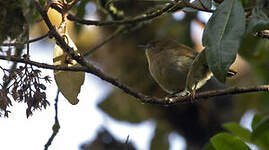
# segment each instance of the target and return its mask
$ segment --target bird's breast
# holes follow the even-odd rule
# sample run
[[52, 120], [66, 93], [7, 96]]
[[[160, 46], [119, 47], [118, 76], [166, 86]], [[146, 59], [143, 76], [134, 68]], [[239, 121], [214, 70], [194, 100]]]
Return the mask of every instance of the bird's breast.
[[151, 59], [151, 63], [149, 63], [149, 69], [151, 74], [158, 84], [167, 92], [172, 94], [173, 93], [181, 91], [185, 88], [186, 78], [188, 71], [193, 60], [192, 58], [183, 56], [165, 56], [161, 55], [156, 58], [152, 60]]

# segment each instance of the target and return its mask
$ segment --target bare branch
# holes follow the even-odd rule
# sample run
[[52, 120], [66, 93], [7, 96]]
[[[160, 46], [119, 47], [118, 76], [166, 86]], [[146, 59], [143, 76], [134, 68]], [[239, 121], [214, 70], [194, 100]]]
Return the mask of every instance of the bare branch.
[[147, 21], [153, 19], [162, 15], [171, 9], [174, 5], [175, 4], [170, 3], [166, 5], [166, 6], [159, 10], [153, 12], [153, 13], [146, 15], [147, 14], [140, 16], [128, 19], [119, 20], [111, 21], [102, 21], [86, 20], [78, 18], [73, 15], [69, 14], [67, 17], [69, 20], [74, 21], [77, 23], [83, 24], [86, 25], [94, 25], [98, 26], [111, 25], [131, 24], [136, 24], [140, 22]]
[[68, 4], [68, 10], [69, 10], [81, 0], [74, 0], [69, 3]]
[[[182, 9], [185, 7], [190, 7], [201, 11], [210, 12], [214, 12], [214, 10], [207, 8], [202, 8], [193, 4], [190, 3], [185, 0], [184, 0], [177, 3], [169, 3], [161, 9], [159, 10], [157, 10], [149, 14], [146, 14], [131, 18], [120, 20], [106, 21], [88, 20], [78, 18], [75, 16], [71, 14], [68, 14], [67, 18], [71, 21], [75, 21], [74, 22], [86, 25], [94, 25], [98, 26], [113, 25], [132, 24], [136, 24], [144, 21], [148, 21], [160, 16], [161, 16], [166, 13], [170, 12], [171, 9], [173, 9], [173, 7], [177, 7], [177, 10]], [[51, 7], [61, 13], [63, 11], [60, 7], [55, 4], [52, 4]]]
[[49, 32], [41, 36], [30, 40], [25, 42], [19, 43], [4, 43], [0, 46], [15, 46], [27, 44], [35, 42], [43, 39], [44, 38], [48, 37], [49, 36]]
[[60, 127], [60, 125], [58, 119], [58, 102], [59, 92], [61, 91], [57, 90], [57, 92], [55, 100], [55, 105], [54, 103], [55, 109], [55, 120], [54, 124], [52, 128], [53, 132], [51, 136], [48, 140], [46, 144], [45, 143], [45, 147], [44, 150], [48, 150], [49, 147], [59, 131]]
[[88, 72], [87, 68], [85, 67], [66, 67], [50, 65], [45, 63], [41, 63], [22, 58], [11, 56], [4, 56], [0, 55], [0, 59], [2, 60], [13, 61], [19, 63], [24, 63], [35, 66], [40, 68], [56, 70], [70, 71], [79, 72], [86, 72], [90, 73], [92, 72]]
[[84, 56], [88, 56], [95, 52], [95, 51], [107, 43], [112, 40], [119, 35], [125, 31], [128, 30], [128, 27], [124, 26], [126, 27], [120, 27], [106, 39], [99, 44], [88, 51], [84, 54]]

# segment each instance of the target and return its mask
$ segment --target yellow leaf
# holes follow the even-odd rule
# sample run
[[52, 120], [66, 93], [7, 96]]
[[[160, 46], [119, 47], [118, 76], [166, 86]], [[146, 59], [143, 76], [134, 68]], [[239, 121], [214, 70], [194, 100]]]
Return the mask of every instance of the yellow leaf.
[[[63, 95], [70, 103], [74, 105], [78, 103], [78, 101], [79, 101], [77, 97], [80, 92], [80, 89], [82, 85], [84, 82], [85, 77], [85, 73], [83, 72], [60, 71], [55, 70], [54, 73], [54, 77], [57, 85], [60, 91]], [[75, 60], [73, 60], [67, 56], [67, 55], [56, 43], [54, 49], [54, 54], [53, 61], [54, 65], [58, 65], [68, 67], [80, 66], [79, 65]], [[77, 50], [77, 49], [75, 45], [71, 39], [68, 35], [69, 34], [65, 34], [66, 36], [67, 41], [68, 45], [74, 49], [76, 52]]]

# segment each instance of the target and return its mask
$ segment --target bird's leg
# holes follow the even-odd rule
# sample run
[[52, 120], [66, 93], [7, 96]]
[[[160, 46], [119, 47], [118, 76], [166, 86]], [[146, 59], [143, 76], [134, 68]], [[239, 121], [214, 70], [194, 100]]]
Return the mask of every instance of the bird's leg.
[[185, 89], [184, 91], [180, 92], [175, 92], [166, 96], [165, 98], [165, 102], [166, 101], [169, 103], [173, 102], [175, 100], [172, 98], [178, 97], [182, 97], [186, 96], [190, 94], [188, 90]]
[[195, 98], [196, 94], [196, 90], [198, 83], [196, 83], [195, 82], [194, 87], [190, 92], [191, 98], [191, 103], [195, 103], [197, 100]]
[[181, 96], [182, 97], [190, 95], [192, 93], [187, 89], [183, 90], [182, 92], [176, 93], [174, 94], [177, 96]]

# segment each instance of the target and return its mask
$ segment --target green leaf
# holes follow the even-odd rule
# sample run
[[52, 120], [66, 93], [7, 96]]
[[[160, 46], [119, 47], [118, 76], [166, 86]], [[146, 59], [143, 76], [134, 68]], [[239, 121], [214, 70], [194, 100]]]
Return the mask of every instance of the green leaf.
[[214, 12], [212, 16], [209, 20], [205, 28], [202, 41], [203, 41], [203, 45], [207, 48], [206, 55], [207, 53], [207, 61], [211, 70], [217, 79], [222, 82], [225, 82], [226, 76], [229, 68], [234, 61], [235, 60], [238, 48], [239, 48], [241, 39], [244, 34], [245, 30], [245, 19], [244, 10], [241, 4], [238, 0], [224, 0]]
[[[204, 6], [209, 9], [211, 9], [212, 5], [212, 0], [196, 0], [191, 3], [201, 8], [205, 8], [202, 6]], [[195, 12], [199, 10], [193, 8], [187, 7], [186, 6], [183, 10], [183, 11], [188, 12]]]
[[259, 122], [263, 119], [260, 115], [255, 115], [252, 120], [252, 122], [251, 126], [253, 130], [254, 130], [254, 129]]
[[216, 135], [210, 139], [212, 143], [212, 144], [216, 150], [250, 150], [250, 149], [241, 139], [236, 136], [231, 135], [233, 134], [225, 133], [221, 133]]
[[202, 150], [216, 150], [212, 144], [211, 142], [208, 142], [203, 148]]
[[268, 16], [264, 13], [261, 7], [257, 7], [253, 9], [252, 12], [251, 18], [247, 26], [247, 33], [251, 33], [261, 31], [269, 28], [269, 20]]
[[267, 117], [257, 123], [254, 128], [252, 134], [251, 138], [255, 143], [261, 147], [263, 147], [268, 148], [269, 146], [269, 117]]
[[154, 132], [154, 135], [151, 142], [150, 147], [151, 145], [150, 149], [153, 150], [165, 150], [169, 149], [169, 145], [168, 136], [170, 131], [165, 128], [168, 125], [165, 123], [161, 123], [159, 124], [158, 124]]
[[244, 140], [248, 142], [250, 142], [250, 139], [251, 135], [250, 131], [240, 126], [239, 124], [235, 123], [226, 123], [222, 125], [224, 126], [223, 127], [228, 130], [235, 135], [238, 136]]

